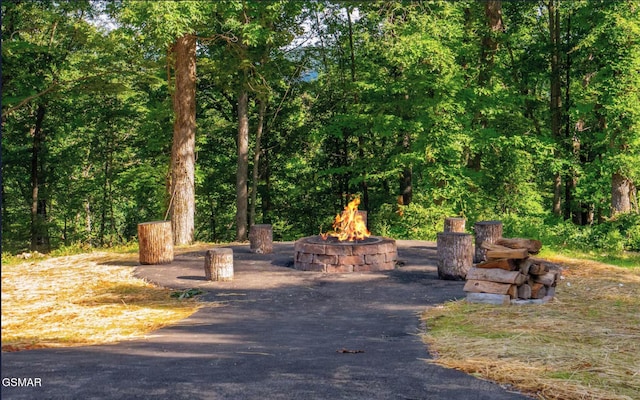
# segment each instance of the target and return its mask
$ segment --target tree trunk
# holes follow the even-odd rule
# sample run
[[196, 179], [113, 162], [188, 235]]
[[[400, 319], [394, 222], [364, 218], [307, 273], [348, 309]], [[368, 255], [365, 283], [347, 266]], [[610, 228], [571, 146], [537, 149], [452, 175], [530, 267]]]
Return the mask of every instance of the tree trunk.
[[[550, 97], [551, 129], [552, 135], [560, 146], [562, 139], [561, 125], [562, 119], [562, 109], [560, 70], [560, 41], [559, 18], [559, 12], [557, 8], [557, 0], [549, 0], [547, 6], [549, 17], [549, 34], [551, 46], [551, 55], [550, 59], [551, 69], [550, 84], [551, 88]], [[562, 215], [561, 198], [561, 171], [556, 171], [554, 178], [554, 187], [553, 210], [554, 214], [558, 216]], [[556, 149], [556, 158], [560, 152]]]
[[271, 197], [271, 172], [269, 152], [268, 140], [268, 136], [264, 138], [268, 141], [265, 143], [265, 149], [263, 158], [264, 178], [264, 189], [261, 196], [262, 200], [261, 205], [263, 220], [264, 223], [271, 223], [272, 206]]
[[632, 209], [631, 204], [632, 182], [618, 171], [612, 175], [611, 183], [612, 181], [611, 190], [611, 209], [612, 215], [623, 213], [629, 213]]
[[495, 34], [504, 30], [502, 19], [502, 0], [487, 0], [485, 3], [485, 14], [489, 28], [489, 32], [482, 38], [481, 55], [481, 66], [478, 80], [480, 86], [485, 86], [490, 80], [494, 63], [494, 57], [498, 49], [498, 43]]
[[[413, 188], [412, 183], [413, 173], [411, 165], [405, 165], [402, 174], [400, 184], [400, 191], [402, 198], [402, 205], [408, 206], [412, 202]], [[409, 133], [404, 133], [402, 140], [402, 148], [404, 153], [407, 154], [410, 152], [411, 142], [411, 138]]]
[[173, 95], [173, 105], [175, 116], [171, 162], [171, 198], [170, 202], [171, 220], [174, 242], [177, 245], [189, 244], [193, 242], [194, 236], [195, 194], [195, 139], [196, 123], [195, 119], [196, 99], [196, 37], [188, 34], [177, 39], [174, 46], [175, 58], [175, 91]]
[[[580, 149], [581, 143], [577, 133], [572, 131], [569, 109], [571, 102], [570, 94], [571, 62], [570, 51], [566, 51], [565, 62], [565, 109], [563, 114], [565, 122], [565, 139], [574, 163], [580, 163]], [[577, 185], [577, 181], [576, 168], [571, 167], [567, 169], [567, 176], [565, 182], [566, 188], [565, 193], [565, 219], [571, 218], [575, 224], [582, 225], [583, 223], [582, 212], [583, 204], [574, 200], [574, 195]], [[567, 25], [565, 38], [569, 49], [571, 44], [571, 19], [569, 14], [566, 19]], [[556, 19], [556, 31], [559, 31], [559, 15]], [[558, 42], [557, 47], [561, 45]]]
[[32, 144], [31, 165], [31, 249], [45, 252], [49, 250], [49, 239], [48, 230], [46, 224], [46, 199], [42, 199], [40, 189], [43, 183], [41, 177], [42, 173], [42, 169], [41, 165], [42, 161], [41, 154], [46, 135], [42, 129], [46, 108], [42, 104], [37, 107], [35, 125], [31, 131], [33, 139]]
[[402, 204], [406, 206], [412, 202], [412, 193], [413, 195], [412, 186], [412, 168], [409, 166], [404, 168], [401, 180], [401, 188]]
[[243, 81], [238, 96], [238, 105], [237, 109], [238, 115], [237, 148], [236, 198], [236, 240], [240, 242], [247, 240], [247, 222], [248, 200], [248, 190], [247, 186], [248, 172], [248, 144], [249, 128], [248, 105], [248, 92]]
[[558, 217], [562, 215], [562, 180], [560, 172], [556, 172], [554, 175], [553, 186], [553, 203], [552, 207], [554, 215], [558, 216]]
[[259, 101], [259, 110], [258, 123], [256, 129], [256, 134], [252, 173], [251, 192], [251, 200], [249, 214], [249, 226], [253, 226], [255, 223], [256, 207], [259, 172], [260, 155], [262, 151], [261, 142], [264, 126], [264, 121], [267, 105], [267, 101], [263, 99]]
[[170, 221], [157, 221], [138, 224], [139, 256], [139, 260], [140, 264], [147, 265], [163, 264], [172, 262], [174, 257], [173, 244], [172, 225]]

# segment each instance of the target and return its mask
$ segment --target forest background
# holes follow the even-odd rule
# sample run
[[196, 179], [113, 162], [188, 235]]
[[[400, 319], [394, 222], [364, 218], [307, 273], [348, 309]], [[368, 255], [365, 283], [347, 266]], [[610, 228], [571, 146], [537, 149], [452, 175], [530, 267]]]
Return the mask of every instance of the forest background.
[[640, 218], [636, 185], [640, 180], [640, 0], [451, 1], [127, 1], [2, 1], [2, 252], [42, 251], [71, 246], [88, 247], [109, 246], [136, 241], [137, 223], [171, 218], [176, 243], [244, 241], [251, 223], [272, 223], [275, 240], [292, 240], [330, 229], [333, 216], [354, 196], [360, 196], [372, 233], [402, 239], [435, 239], [445, 217], [464, 216], [468, 227], [481, 220], [502, 219], [506, 236], [532, 237], [551, 245], [607, 251], [640, 250]]

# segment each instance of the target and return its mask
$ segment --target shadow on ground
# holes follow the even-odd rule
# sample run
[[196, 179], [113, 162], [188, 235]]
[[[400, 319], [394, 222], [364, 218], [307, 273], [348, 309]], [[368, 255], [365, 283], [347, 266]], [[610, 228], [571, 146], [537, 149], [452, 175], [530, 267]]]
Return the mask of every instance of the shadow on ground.
[[426, 347], [419, 336], [424, 330], [419, 316], [426, 307], [463, 297], [463, 282], [438, 280], [435, 243], [398, 240], [399, 269], [379, 273], [325, 274], [292, 269], [293, 243], [275, 243], [273, 255], [252, 254], [246, 245], [234, 246], [234, 280], [229, 282], [204, 281], [204, 251], [179, 254], [171, 264], [159, 266], [138, 266], [136, 274], [159, 284], [176, 289], [198, 288], [206, 292], [201, 300], [223, 305], [219, 307], [205, 307], [179, 324], [156, 331], [147, 338], [113, 345], [53, 350], [40, 350], [2, 354], [2, 377], [41, 377], [42, 387], [2, 387], [2, 398], [83, 398], [261, 399], [527, 399], [522, 395], [508, 391], [496, 384], [432, 364]]

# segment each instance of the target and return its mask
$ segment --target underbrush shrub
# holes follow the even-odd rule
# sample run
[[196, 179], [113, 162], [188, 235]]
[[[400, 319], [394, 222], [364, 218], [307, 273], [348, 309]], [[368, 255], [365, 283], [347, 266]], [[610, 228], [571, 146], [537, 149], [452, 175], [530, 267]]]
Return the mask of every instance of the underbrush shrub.
[[381, 205], [378, 211], [370, 218], [370, 229], [373, 234], [383, 236], [391, 237], [395, 239], [428, 240], [436, 240], [438, 232], [443, 230], [444, 219], [455, 215], [453, 211], [435, 206], [418, 204], [418, 202], [413, 202], [408, 205], [389, 204], [388, 203]]
[[575, 250], [586, 251], [595, 250], [616, 253], [624, 251], [640, 251], [640, 214], [628, 213], [597, 224], [584, 226], [576, 225], [572, 221], [550, 216], [524, 216], [508, 215], [501, 218], [503, 222], [503, 236], [508, 237], [525, 237], [540, 240], [544, 245]]
[[503, 237], [518, 237], [535, 239], [544, 242], [550, 242], [552, 238], [549, 238], [548, 227], [546, 224], [546, 219], [544, 215], [523, 216], [512, 214], [508, 214], [499, 218], [503, 223]]
[[591, 240], [595, 243], [597, 247], [607, 250], [614, 251], [621, 251], [625, 250], [632, 251], [640, 251], [640, 214], [636, 213], [620, 214], [602, 223], [593, 226], [592, 235]]

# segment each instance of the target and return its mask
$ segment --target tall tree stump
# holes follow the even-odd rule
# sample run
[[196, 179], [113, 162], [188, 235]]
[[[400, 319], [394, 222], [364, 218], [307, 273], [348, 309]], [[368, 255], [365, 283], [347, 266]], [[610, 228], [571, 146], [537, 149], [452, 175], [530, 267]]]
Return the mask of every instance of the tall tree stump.
[[443, 231], [446, 232], [459, 232], [464, 233], [465, 231], [465, 227], [466, 221], [464, 218], [448, 217], [450, 218], [445, 218]]
[[156, 221], [138, 224], [139, 258], [139, 262], [144, 265], [163, 264], [172, 262], [174, 257], [172, 229], [171, 226], [171, 221]]
[[229, 281], [233, 280], [234, 271], [233, 262], [233, 249], [229, 248], [215, 248], [206, 252], [204, 266], [206, 280], [217, 281]]
[[464, 280], [468, 271], [473, 265], [473, 255], [472, 236], [471, 234], [456, 232], [442, 232], [437, 234], [438, 273], [439, 279], [450, 280]]
[[263, 254], [267, 254], [272, 253], [273, 249], [273, 238], [272, 225], [268, 224], [257, 224], [251, 226], [249, 235], [250, 247], [250, 251], [254, 253]]
[[475, 247], [474, 262], [479, 263], [486, 260], [486, 249], [483, 249], [479, 246], [484, 242], [491, 243], [495, 243], [498, 239], [502, 238], [503, 230], [503, 226], [501, 221], [497, 221], [479, 221], [474, 225], [475, 235]]

